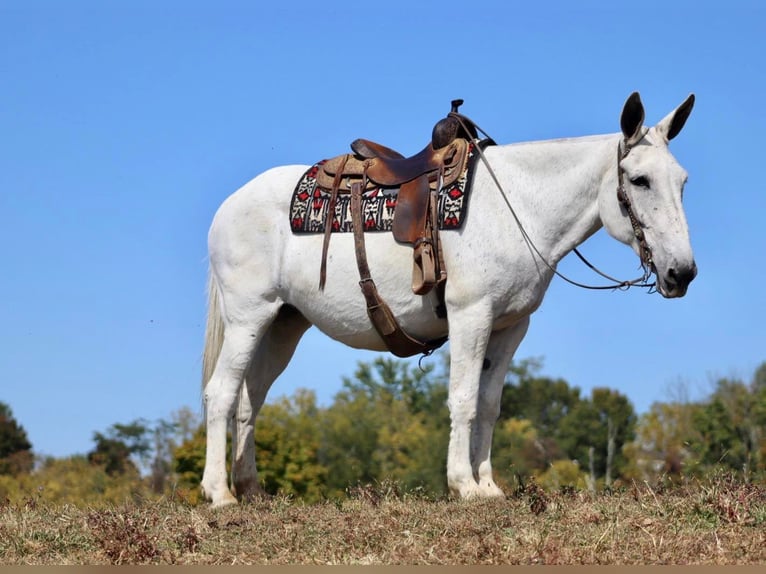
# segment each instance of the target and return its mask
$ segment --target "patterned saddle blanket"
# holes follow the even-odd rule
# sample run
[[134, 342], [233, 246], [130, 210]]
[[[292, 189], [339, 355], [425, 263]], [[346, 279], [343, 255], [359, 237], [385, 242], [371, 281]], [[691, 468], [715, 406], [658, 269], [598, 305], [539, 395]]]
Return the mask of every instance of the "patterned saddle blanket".
[[[290, 210], [290, 222], [293, 233], [300, 234], [324, 233], [327, 214], [329, 208], [331, 192], [316, 185], [319, 168], [328, 160], [322, 160], [310, 168], [299, 181], [292, 196]], [[442, 188], [438, 196], [439, 228], [444, 230], [457, 229], [461, 227], [466, 216], [473, 174], [478, 156], [473, 144], [469, 144], [468, 160], [462, 174], [451, 184]], [[365, 231], [391, 231], [399, 189], [379, 187], [366, 190], [363, 194], [362, 208]], [[332, 232], [351, 232], [353, 228], [350, 205], [350, 193], [340, 193], [337, 198], [334, 216], [332, 220]]]

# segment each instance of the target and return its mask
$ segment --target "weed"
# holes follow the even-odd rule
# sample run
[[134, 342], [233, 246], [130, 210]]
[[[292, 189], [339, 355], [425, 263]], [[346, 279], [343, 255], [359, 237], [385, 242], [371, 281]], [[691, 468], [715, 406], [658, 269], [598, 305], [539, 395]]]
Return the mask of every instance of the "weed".
[[87, 522], [93, 536], [111, 564], [143, 564], [152, 562], [161, 555], [157, 542], [157, 536], [150, 531], [155, 528], [159, 520], [159, 515], [133, 510], [121, 510], [108, 509], [99, 511], [93, 511], [87, 517]]
[[176, 542], [181, 551], [194, 553], [198, 550], [201, 540], [199, 535], [193, 526], [189, 525], [186, 530], [178, 534], [176, 538]]

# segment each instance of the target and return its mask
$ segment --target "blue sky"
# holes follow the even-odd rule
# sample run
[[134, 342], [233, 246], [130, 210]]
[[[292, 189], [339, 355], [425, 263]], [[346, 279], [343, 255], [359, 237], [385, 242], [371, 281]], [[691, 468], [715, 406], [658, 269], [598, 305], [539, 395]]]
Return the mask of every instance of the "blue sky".
[[[0, 279], [0, 400], [9, 404], [39, 453], [61, 456], [90, 450], [93, 431], [140, 417], [162, 419], [183, 405], [200, 408], [199, 372], [205, 308], [206, 233], [214, 213], [224, 198], [257, 174], [274, 165], [312, 162], [344, 151], [355, 137], [375, 139], [407, 153], [418, 152], [454, 97], [467, 100], [462, 109], [501, 143], [619, 131], [621, 105], [632, 91], [639, 90], [653, 124], [694, 91], [698, 100], [689, 122], [671, 148], [691, 175], [684, 198], [700, 274], [683, 300], [667, 300], [641, 292], [587, 292], [555, 280], [516, 357], [544, 357], [544, 374], [564, 378], [587, 394], [593, 386], [611, 386], [628, 395], [640, 412], [668, 397], [681, 381], [695, 397], [706, 395], [715, 376], [748, 376], [766, 357], [763, 298], [766, 195], [760, 176], [764, 162], [764, 2], [638, 2], [387, 2], [382, 10], [372, 3], [133, 1], [129, 2], [6, 0], [0, 3], [0, 250], [4, 267]], [[348, 349], [312, 330], [304, 338], [290, 367], [272, 389], [272, 398], [308, 386], [327, 404], [358, 362], [377, 355]], [[584, 253], [614, 274], [635, 276], [637, 258], [602, 232], [583, 245]], [[581, 279], [592, 278], [573, 256], [559, 268]]]

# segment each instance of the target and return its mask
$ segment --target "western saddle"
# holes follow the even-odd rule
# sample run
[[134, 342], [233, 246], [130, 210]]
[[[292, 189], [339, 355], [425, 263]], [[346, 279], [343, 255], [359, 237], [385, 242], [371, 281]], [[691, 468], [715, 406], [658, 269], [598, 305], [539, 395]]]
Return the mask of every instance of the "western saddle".
[[357, 262], [360, 275], [360, 286], [365, 297], [369, 317], [391, 352], [400, 357], [432, 352], [446, 341], [446, 337], [433, 341], [421, 341], [413, 338], [402, 331], [388, 306], [380, 297], [367, 265], [362, 214], [362, 194], [365, 190], [377, 188], [399, 188], [392, 226], [393, 237], [397, 242], [414, 246], [414, 258], [412, 288], [414, 293], [424, 295], [436, 288], [443, 309], [443, 288], [447, 275], [439, 245], [438, 196], [440, 190], [457, 180], [463, 173], [467, 163], [469, 143], [477, 138], [477, 128], [473, 122], [457, 111], [463, 100], [452, 100], [450, 113], [434, 125], [431, 141], [418, 153], [408, 158], [390, 148], [365, 139], [357, 139], [351, 143], [352, 154], [344, 154], [328, 160], [321, 166], [317, 175], [317, 186], [330, 192], [330, 202], [326, 216], [320, 275], [320, 290], [325, 287], [327, 254], [338, 195], [349, 192]]

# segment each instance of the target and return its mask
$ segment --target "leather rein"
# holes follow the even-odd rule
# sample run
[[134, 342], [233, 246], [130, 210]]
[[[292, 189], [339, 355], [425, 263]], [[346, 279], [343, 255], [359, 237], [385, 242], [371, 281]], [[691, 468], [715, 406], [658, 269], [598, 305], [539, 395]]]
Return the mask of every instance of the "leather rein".
[[[618, 146], [617, 153], [617, 197], [618, 201], [627, 214], [633, 229], [634, 236], [638, 239], [640, 262], [643, 272], [642, 276], [631, 280], [619, 280], [601, 271], [591, 263], [575, 247], [573, 250], [580, 260], [593, 271], [614, 284], [608, 285], [588, 285], [571, 279], [560, 272], [542, 255], [529, 236], [509, 200], [504, 190], [480, 146], [475, 146], [480, 156], [528, 246], [553, 273], [568, 283], [581, 288], [593, 290], [626, 290], [632, 287], [649, 288], [648, 293], [654, 293], [657, 282], [647, 283], [654, 269], [651, 249], [646, 240], [642, 225], [633, 211], [631, 202], [625, 189], [624, 182], [625, 174], [621, 164], [634, 146], [630, 144], [625, 137]], [[460, 113], [452, 112], [448, 115], [456, 118], [465, 129], [464, 117]], [[487, 133], [471, 120], [469, 120], [479, 132], [489, 137]]]

